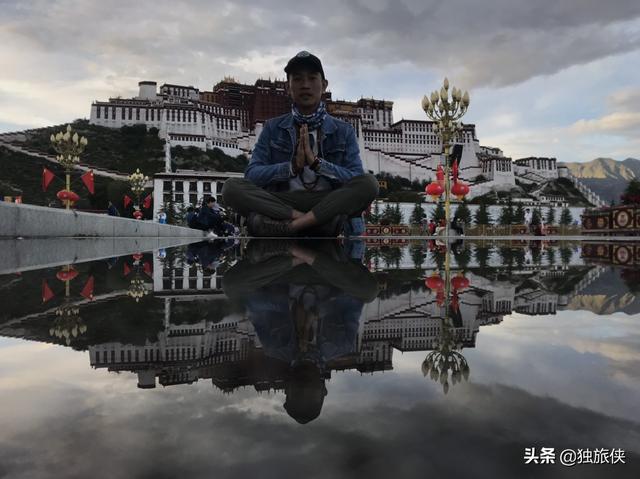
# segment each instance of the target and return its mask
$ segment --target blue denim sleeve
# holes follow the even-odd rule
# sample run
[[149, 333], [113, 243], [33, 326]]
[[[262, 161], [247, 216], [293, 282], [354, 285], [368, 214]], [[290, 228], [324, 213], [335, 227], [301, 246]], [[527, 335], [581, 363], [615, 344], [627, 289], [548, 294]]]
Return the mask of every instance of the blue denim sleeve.
[[251, 159], [245, 171], [245, 178], [261, 188], [272, 183], [287, 181], [290, 177], [290, 166], [289, 162], [272, 163], [270, 147], [271, 133], [271, 127], [267, 122], [255, 145], [251, 155]]
[[348, 131], [346, 139], [346, 162], [345, 166], [337, 165], [328, 161], [322, 161], [320, 169], [318, 173], [323, 176], [337, 181], [341, 183], [347, 183], [352, 177], [363, 175], [364, 173], [357, 140], [355, 135], [355, 131], [351, 125], [348, 125]]

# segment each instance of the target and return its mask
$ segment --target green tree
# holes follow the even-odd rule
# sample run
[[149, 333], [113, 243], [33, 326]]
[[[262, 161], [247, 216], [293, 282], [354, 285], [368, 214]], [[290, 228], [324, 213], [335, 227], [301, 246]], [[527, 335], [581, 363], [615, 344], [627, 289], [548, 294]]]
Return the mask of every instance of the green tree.
[[393, 206], [389, 203], [387, 203], [382, 213], [381, 218], [381, 222], [384, 222], [386, 224], [401, 224], [402, 218], [401, 212], [399, 208], [399, 204], [393, 205]]
[[519, 203], [516, 208], [516, 209], [514, 213], [513, 223], [516, 224], [520, 225], [524, 224], [524, 219], [525, 213], [523, 205]]
[[431, 219], [433, 219], [438, 224], [441, 219], [445, 219], [445, 211], [443, 202], [438, 201], [436, 208], [433, 210]]
[[547, 213], [546, 218], [546, 224], [550, 225], [555, 224], [556, 218], [555, 212], [555, 208], [552, 206], [550, 206]]
[[538, 225], [541, 223], [543, 216], [540, 208], [535, 208], [532, 213], [532, 217], [531, 224], [534, 225]]
[[560, 220], [560, 224], [563, 225], [571, 225], [573, 222], [573, 218], [571, 212], [568, 207], [564, 207], [561, 213]]
[[512, 224], [514, 217], [514, 213], [513, 206], [511, 198], [509, 198], [507, 204], [502, 209], [498, 221], [500, 225], [508, 225]]
[[369, 224], [378, 224], [380, 220], [380, 216], [379, 205], [377, 201], [374, 201], [371, 209], [365, 213], [365, 222]]
[[178, 213], [176, 204], [173, 199], [173, 195], [170, 194], [168, 197], [169, 199], [163, 203], [163, 209], [167, 216], [166, 220], [167, 224], [175, 225], [177, 222]]
[[397, 202], [394, 209], [396, 224], [403, 224], [403, 220], [404, 220], [402, 212], [400, 206], [401, 205]]
[[471, 224], [471, 213], [468, 206], [464, 200], [456, 209], [454, 216], [454, 221], [459, 219], [467, 225]]
[[624, 192], [620, 197], [622, 204], [640, 204], [640, 180], [634, 178], [630, 180]]
[[412, 224], [421, 224], [423, 219], [426, 218], [426, 214], [424, 208], [421, 203], [417, 202], [415, 205], [411, 215], [410, 222]]
[[489, 213], [488, 206], [486, 202], [482, 201], [476, 211], [475, 216], [475, 223], [478, 225], [491, 225], [492, 223], [491, 217]]

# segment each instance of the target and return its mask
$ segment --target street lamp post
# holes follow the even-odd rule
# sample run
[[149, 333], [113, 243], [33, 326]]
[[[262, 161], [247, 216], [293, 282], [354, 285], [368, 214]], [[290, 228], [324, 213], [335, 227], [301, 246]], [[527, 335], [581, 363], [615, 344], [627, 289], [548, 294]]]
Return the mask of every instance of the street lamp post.
[[[450, 219], [450, 198], [452, 190], [451, 186], [449, 157], [451, 153], [451, 146], [463, 129], [462, 124], [458, 121], [466, 112], [470, 102], [468, 91], [463, 92], [454, 86], [449, 92], [449, 82], [446, 77], [440, 91], [433, 91], [429, 97], [425, 95], [422, 100], [422, 107], [428, 117], [436, 123], [434, 130], [438, 132], [443, 146], [444, 160], [444, 180], [446, 236], [449, 237]], [[464, 196], [468, 190], [467, 185], [460, 185], [459, 192]]]
[[149, 178], [142, 173], [136, 168], [136, 172], [129, 175], [128, 180], [129, 178], [130, 187], [132, 192], [136, 198], [136, 201], [134, 205], [134, 218], [139, 219], [143, 217], [142, 213], [140, 210], [140, 197], [144, 191], [146, 183], [149, 181]]
[[50, 136], [50, 140], [54, 149], [58, 154], [56, 157], [57, 161], [61, 164], [65, 171], [66, 183], [66, 188], [58, 193], [58, 198], [65, 202], [66, 209], [70, 209], [71, 204], [78, 199], [78, 195], [71, 191], [71, 183], [70, 179], [71, 173], [74, 167], [79, 161], [79, 156], [84, 150], [88, 142], [87, 138], [79, 136], [77, 132], [74, 133], [70, 125], [68, 125], [66, 131], [62, 131]]

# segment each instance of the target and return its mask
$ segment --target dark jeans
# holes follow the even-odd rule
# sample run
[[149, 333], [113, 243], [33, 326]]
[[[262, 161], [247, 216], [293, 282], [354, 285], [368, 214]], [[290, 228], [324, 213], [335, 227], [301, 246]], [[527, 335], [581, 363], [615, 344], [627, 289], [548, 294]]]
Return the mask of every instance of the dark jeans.
[[[377, 297], [379, 289], [375, 276], [366, 269], [363, 264], [351, 261], [347, 258], [343, 247], [331, 240], [299, 242], [272, 240], [251, 240], [248, 245], [245, 258], [236, 264], [224, 274], [222, 283], [225, 293], [231, 298], [243, 298], [268, 285], [277, 284], [321, 284], [332, 285], [348, 295], [368, 303]], [[315, 259], [312, 265], [302, 264], [294, 266], [292, 256], [287, 253], [289, 247], [296, 244], [300, 245], [315, 254]]]
[[295, 191], [269, 192], [242, 178], [231, 178], [226, 181], [222, 190], [222, 195], [225, 205], [246, 217], [252, 212], [259, 213], [277, 220], [291, 219], [293, 208], [304, 213], [312, 210], [319, 224], [326, 223], [336, 216], [341, 215], [351, 216], [359, 213], [367, 208], [377, 195], [378, 191], [378, 180], [372, 175], [366, 174], [353, 178], [338, 189], [326, 191]]

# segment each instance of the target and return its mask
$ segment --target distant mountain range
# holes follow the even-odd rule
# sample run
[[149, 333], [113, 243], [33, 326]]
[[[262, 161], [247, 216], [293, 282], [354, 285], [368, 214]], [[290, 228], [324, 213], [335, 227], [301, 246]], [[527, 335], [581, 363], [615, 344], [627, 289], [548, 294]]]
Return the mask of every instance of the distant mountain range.
[[620, 200], [620, 196], [632, 178], [640, 179], [640, 160], [633, 158], [628, 158], [622, 161], [618, 161], [610, 158], [597, 158], [589, 162], [583, 163], [559, 163], [568, 167], [572, 174], [579, 179], [607, 202], [615, 201], [617, 204]]

